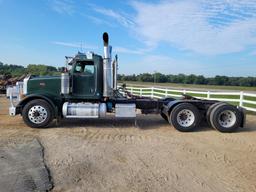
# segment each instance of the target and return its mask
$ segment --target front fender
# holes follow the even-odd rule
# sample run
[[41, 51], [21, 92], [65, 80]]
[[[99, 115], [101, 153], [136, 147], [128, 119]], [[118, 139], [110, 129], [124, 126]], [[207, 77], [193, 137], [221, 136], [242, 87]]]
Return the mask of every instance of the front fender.
[[30, 95], [29, 95], [25, 97], [20, 101], [16, 107], [16, 114], [21, 114], [22, 112], [23, 107], [29, 102], [32, 100], [36, 99], [40, 99], [44, 100], [48, 102], [52, 108], [54, 112], [54, 114], [55, 118], [58, 114], [58, 109], [56, 105], [53, 101], [50, 96], [44, 95], [32, 94]]

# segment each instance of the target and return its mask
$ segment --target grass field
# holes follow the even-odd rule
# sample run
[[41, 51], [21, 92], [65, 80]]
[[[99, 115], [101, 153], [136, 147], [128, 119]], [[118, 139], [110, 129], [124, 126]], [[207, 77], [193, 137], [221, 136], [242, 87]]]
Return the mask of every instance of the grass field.
[[165, 87], [180, 88], [197, 89], [202, 89], [215, 90], [213, 89], [220, 90], [227, 90], [244, 91], [256, 91], [256, 87], [251, 87], [233, 86], [223, 86], [209, 85], [205, 85], [187, 84], [169, 83], [157, 83], [147, 82], [129, 81], [122, 81], [117, 82], [121, 84], [124, 83], [125, 83], [128, 85], [132, 85], [136, 86], [141, 85], [146, 87], [149, 86], [161, 86]]

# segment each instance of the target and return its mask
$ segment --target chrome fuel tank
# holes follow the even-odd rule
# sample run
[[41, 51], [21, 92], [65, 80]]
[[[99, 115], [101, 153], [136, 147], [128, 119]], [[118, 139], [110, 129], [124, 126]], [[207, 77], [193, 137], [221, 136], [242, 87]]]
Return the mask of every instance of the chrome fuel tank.
[[106, 104], [104, 103], [73, 103], [65, 102], [63, 105], [62, 110], [63, 116], [66, 118], [94, 118], [105, 117], [106, 113]]

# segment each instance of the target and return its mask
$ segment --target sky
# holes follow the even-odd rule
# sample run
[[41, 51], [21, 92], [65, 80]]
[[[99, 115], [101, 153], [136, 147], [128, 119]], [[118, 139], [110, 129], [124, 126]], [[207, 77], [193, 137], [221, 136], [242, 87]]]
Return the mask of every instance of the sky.
[[129, 0], [125, 1], [115, 0], [110, 1], [98, 0], [0, 0], [0, 59], [3, 63], [24, 65], [33, 64], [45, 64], [59, 67], [65, 65], [65, 56], [73, 56], [79, 51], [87, 52], [92, 51], [98, 54], [103, 54], [102, 32], [108, 32], [110, 37], [110, 43], [113, 47], [113, 54], [119, 54], [119, 73], [126, 74], [137, 74], [147, 72], [151, 73], [158, 72], [166, 74], [193, 74], [209, 76], [221, 75], [232, 76], [256, 76], [256, 0], [159, 0]]

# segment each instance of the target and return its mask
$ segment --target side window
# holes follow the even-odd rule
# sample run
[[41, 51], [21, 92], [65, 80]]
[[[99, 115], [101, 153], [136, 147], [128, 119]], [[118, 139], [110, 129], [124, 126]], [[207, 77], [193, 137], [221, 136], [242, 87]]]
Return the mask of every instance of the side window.
[[76, 63], [78, 64], [75, 66], [75, 73], [81, 73], [82, 71], [82, 65], [80, 63]]
[[89, 75], [94, 75], [94, 65], [85, 65], [84, 68], [84, 74]]

